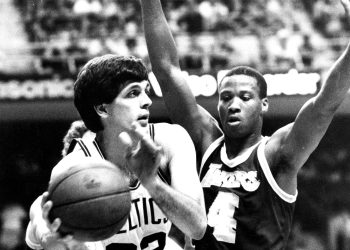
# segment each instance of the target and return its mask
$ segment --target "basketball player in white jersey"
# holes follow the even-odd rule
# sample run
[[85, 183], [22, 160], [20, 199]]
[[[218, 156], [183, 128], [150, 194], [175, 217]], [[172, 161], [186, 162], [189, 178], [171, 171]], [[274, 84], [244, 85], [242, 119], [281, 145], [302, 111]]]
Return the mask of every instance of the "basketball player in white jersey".
[[[75, 140], [76, 145], [68, 150], [68, 155], [61, 160], [54, 168], [51, 175], [51, 179], [69, 167], [72, 161], [76, 161], [84, 157], [95, 157], [104, 158], [123, 168], [128, 176], [132, 199], [132, 208], [128, 220], [119, 233], [102, 242], [85, 244], [92, 250], [102, 246], [108, 249], [133, 249], [138, 250], [150, 248], [155, 249], [164, 249], [171, 222], [189, 237], [199, 240], [204, 234], [206, 226], [206, 218], [203, 203], [203, 196], [195, 168], [196, 163], [194, 147], [189, 136], [182, 127], [165, 123], [149, 124], [149, 108], [152, 102], [149, 97], [150, 85], [147, 71], [141, 60], [131, 57], [120, 57], [112, 55], [107, 55], [90, 60], [80, 72], [74, 86], [74, 103], [88, 129], [97, 135]], [[47, 193], [44, 198], [40, 197], [32, 205], [30, 214], [31, 220], [27, 229], [26, 241], [28, 246], [34, 249], [52, 249], [61, 243], [68, 248], [75, 245], [84, 246], [68, 237], [62, 238], [58, 233], [60, 222], [59, 217], [51, 224], [47, 219], [52, 202], [46, 201]]]

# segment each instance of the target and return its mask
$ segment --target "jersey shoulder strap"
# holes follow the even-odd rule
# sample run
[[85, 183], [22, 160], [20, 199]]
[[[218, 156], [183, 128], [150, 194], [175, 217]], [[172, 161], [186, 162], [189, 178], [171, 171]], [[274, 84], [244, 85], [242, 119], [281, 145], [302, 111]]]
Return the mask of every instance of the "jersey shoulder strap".
[[[158, 175], [161, 179], [161, 180], [169, 185], [171, 184], [171, 180], [169, 176], [164, 172], [165, 171], [160, 168], [158, 170]], [[154, 142], [155, 140], [155, 128], [153, 123], [150, 123], [149, 126], [149, 132], [151, 137]]]
[[96, 141], [95, 140], [89, 141], [88, 140], [84, 140], [81, 138], [74, 138], [70, 146], [69, 147], [68, 153], [69, 153], [74, 150], [75, 147], [78, 146], [80, 146], [79, 147], [87, 157], [101, 157], [102, 159], [106, 159], [105, 158], [100, 149]]

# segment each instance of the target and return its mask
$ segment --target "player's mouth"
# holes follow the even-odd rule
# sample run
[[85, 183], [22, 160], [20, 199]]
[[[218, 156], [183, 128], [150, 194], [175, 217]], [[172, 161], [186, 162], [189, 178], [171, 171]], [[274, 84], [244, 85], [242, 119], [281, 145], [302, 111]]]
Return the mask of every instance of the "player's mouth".
[[231, 125], [237, 125], [241, 122], [239, 118], [235, 116], [229, 116], [227, 120], [227, 123]]
[[148, 124], [149, 119], [149, 115], [147, 114], [146, 114], [139, 116], [138, 119], [137, 119], [141, 126], [147, 126]]

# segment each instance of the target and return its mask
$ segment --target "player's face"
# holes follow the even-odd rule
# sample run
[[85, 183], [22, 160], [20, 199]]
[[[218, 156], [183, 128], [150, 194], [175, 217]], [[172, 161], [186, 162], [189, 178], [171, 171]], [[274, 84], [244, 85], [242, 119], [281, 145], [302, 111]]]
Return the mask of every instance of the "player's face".
[[248, 136], [253, 133], [260, 133], [261, 129], [262, 113], [263, 101], [259, 96], [259, 89], [256, 78], [244, 75], [235, 75], [233, 76], [225, 77], [222, 81], [219, 90], [219, 96], [218, 109], [219, 115], [225, 135], [232, 138], [240, 138]]
[[152, 102], [149, 96], [150, 92], [150, 84], [147, 80], [140, 82], [132, 82], [126, 85], [117, 96], [110, 105], [109, 109], [111, 114], [112, 126], [117, 127], [123, 130], [130, 130], [131, 125], [134, 121], [138, 122], [140, 125], [146, 129], [148, 129], [149, 113], [149, 107], [151, 106]]

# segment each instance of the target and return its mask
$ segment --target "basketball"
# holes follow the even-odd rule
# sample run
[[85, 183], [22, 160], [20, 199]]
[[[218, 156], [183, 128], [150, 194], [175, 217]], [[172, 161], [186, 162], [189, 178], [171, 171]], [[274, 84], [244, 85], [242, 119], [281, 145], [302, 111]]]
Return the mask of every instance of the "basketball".
[[131, 207], [131, 199], [129, 190], [129, 186], [125, 178], [124, 172], [120, 168], [105, 160], [88, 157], [70, 165], [68, 170], [59, 175], [50, 181], [48, 190], [49, 194], [49, 200], [53, 201], [53, 206], [49, 214], [49, 219], [51, 222], [56, 218], [60, 218], [62, 223], [58, 231], [63, 235], [71, 234], [75, 239], [82, 241], [99, 241], [110, 237], [118, 232], [124, 225], [129, 215]]

